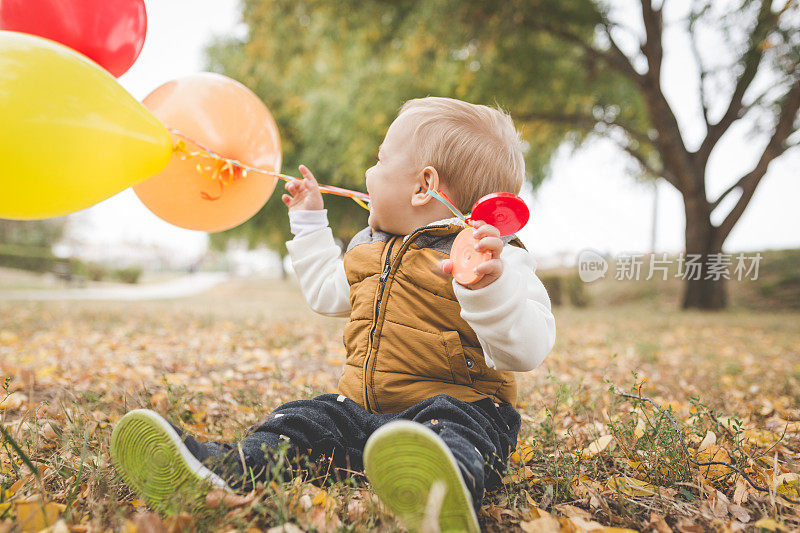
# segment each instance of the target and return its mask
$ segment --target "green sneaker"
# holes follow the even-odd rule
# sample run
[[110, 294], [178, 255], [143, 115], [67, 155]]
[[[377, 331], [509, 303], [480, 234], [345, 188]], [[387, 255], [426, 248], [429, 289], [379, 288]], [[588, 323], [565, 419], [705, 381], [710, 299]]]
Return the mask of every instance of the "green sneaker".
[[438, 525], [441, 532], [466, 531], [472, 533], [478, 533], [480, 528], [471, 497], [454, 456], [438, 435], [420, 423], [406, 420], [398, 420], [383, 425], [371, 435], [366, 444], [363, 457], [365, 472], [375, 492], [381, 500], [403, 523], [410, 532], [419, 531], [425, 519], [435, 516], [438, 506]]
[[187, 448], [175, 427], [154, 411], [143, 409], [129, 411], [118, 421], [111, 435], [111, 453], [117, 470], [127, 485], [143, 497], [152, 508], [165, 513], [175, 512], [188, 502], [195, 506], [203, 506], [206, 494], [212, 487], [232, 491], [224, 480], [208, 468]]

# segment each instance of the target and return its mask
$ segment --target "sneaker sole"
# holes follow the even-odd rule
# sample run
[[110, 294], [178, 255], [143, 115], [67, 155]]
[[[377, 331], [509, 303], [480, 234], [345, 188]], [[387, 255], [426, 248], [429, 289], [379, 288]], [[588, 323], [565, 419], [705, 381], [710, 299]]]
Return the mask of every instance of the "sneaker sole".
[[203, 505], [206, 492], [212, 488], [220, 488], [230, 491], [225, 481], [199, 462], [186, 447], [177, 433], [162, 417], [153, 411], [145, 409], [138, 409], [129, 412], [118, 421], [111, 435], [111, 452], [116, 468], [127, 485], [141, 494], [151, 507], [165, 513], [174, 511], [189, 500], [195, 505]]
[[419, 531], [424, 515], [430, 490], [433, 484], [439, 480], [445, 482], [446, 492], [440, 509], [439, 526], [441, 532], [454, 531], [467, 531], [471, 533], [478, 533], [480, 528], [472, 503], [472, 498], [463, 479], [455, 457], [434, 432], [416, 422], [401, 420], [388, 423], [374, 432], [367, 442], [364, 451], [365, 472], [375, 492], [381, 500], [403, 523], [409, 531]]

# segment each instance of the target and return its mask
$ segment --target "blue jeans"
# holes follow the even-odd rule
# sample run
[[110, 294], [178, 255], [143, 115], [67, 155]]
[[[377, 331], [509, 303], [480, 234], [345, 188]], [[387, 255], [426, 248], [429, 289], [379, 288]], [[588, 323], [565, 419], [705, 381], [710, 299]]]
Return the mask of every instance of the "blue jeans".
[[250, 491], [255, 482], [268, 482], [275, 459], [273, 453], [284, 441], [290, 453], [286, 455], [305, 457], [314, 461], [325, 456], [337, 468], [346, 469], [350, 474], [363, 472], [362, 452], [369, 436], [382, 425], [395, 419], [406, 419], [421, 423], [439, 435], [456, 458], [477, 510], [485, 490], [499, 484], [509, 456], [515, 449], [521, 422], [520, 414], [508, 403], [495, 403], [490, 398], [471, 403], [443, 394], [433, 396], [401, 412], [388, 414], [369, 413], [354, 401], [341, 395], [325, 394], [312, 399], [292, 401], [280, 406], [250, 429], [244, 439], [237, 444], [213, 442], [200, 443], [185, 435], [183, 440], [195, 455], [236, 489]]

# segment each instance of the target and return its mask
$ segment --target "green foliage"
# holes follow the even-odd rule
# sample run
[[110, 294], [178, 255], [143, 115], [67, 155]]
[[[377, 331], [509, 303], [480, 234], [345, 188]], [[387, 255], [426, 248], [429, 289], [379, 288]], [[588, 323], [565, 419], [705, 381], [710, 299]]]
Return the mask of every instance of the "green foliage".
[[86, 266], [88, 280], [94, 281], [101, 281], [107, 276], [108, 272], [106, 268], [101, 265], [95, 263], [91, 263]]
[[116, 279], [122, 282], [127, 283], [133, 284], [138, 283], [140, 277], [142, 273], [142, 267], [128, 267], [127, 268], [117, 269], [112, 271], [112, 276]]
[[50, 271], [58, 260], [52, 253], [49, 247], [31, 246], [22, 245], [0, 244], [0, 266], [38, 272], [43, 272]]
[[590, 301], [588, 293], [586, 289], [586, 283], [582, 281], [578, 275], [572, 275], [566, 278], [566, 290], [571, 304], [576, 307], [585, 307], [589, 305]]
[[0, 244], [12, 244], [33, 247], [48, 248], [60, 239], [65, 231], [66, 221], [65, 216], [52, 219], [44, 220], [10, 220], [0, 219]]
[[759, 264], [758, 277], [754, 279], [754, 272], [743, 278], [751, 285], [754, 295], [746, 299], [747, 303], [762, 308], [800, 309], [800, 250], [768, 250], [761, 253], [763, 257]]
[[555, 306], [563, 305], [565, 296], [573, 307], [587, 307], [591, 301], [585, 284], [577, 274], [554, 273], [540, 274], [540, 278], [550, 298], [551, 304]]
[[[670, 407], [663, 413], [654, 410], [642, 400], [634, 399], [626, 399], [620, 396], [614, 396], [614, 404], [621, 415], [618, 419], [609, 421], [608, 427], [621, 451], [621, 456], [627, 459], [620, 462], [631, 468], [649, 483], [661, 486], [670, 486], [676, 483], [687, 481], [691, 478], [686, 456], [677, 433], [667, 413], [675, 417]], [[630, 400], [633, 408], [625, 412], [621, 407]], [[638, 391], [634, 389], [632, 393], [636, 395]]]
[[[571, 146], [579, 146], [594, 124], [562, 125], [541, 120], [541, 113], [607, 113], [606, 108], [621, 101], [612, 111], [636, 123], [642, 107], [627, 80], [594, 62], [584, 63], [582, 47], [555, 40], [552, 35], [535, 30], [543, 23], [569, 26], [569, 30], [590, 41], [602, 16], [591, 0], [486, 2], [446, 0], [409, 1], [244, 0], [242, 17], [250, 32], [245, 40], [228, 39], [214, 43], [208, 50], [208, 69], [230, 76], [252, 89], [271, 109], [281, 132], [284, 172], [296, 174], [299, 163], [307, 164], [320, 182], [364, 191], [364, 171], [374, 164], [378, 146], [401, 105], [408, 99], [432, 95], [452, 97], [487, 105], [499, 105], [509, 111], [530, 147], [526, 155], [528, 178], [535, 186], [542, 182], [555, 149], [566, 139]], [[252, 246], [262, 241], [285, 254], [284, 241], [290, 238], [286, 209], [280, 199], [284, 185], [280, 180], [266, 206], [250, 221], [230, 231], [212, 235], [212, 246], [219, 247], [231, 237], [246, 239]], [[325, 195], [325, 204], [335, 236], [346, 242], [366, 224], [367, 213], [350, 200]]]
[[560, 306], [562, 303], [562, 277], [558, 275], [553, 275], [549, 274], [547, 275], [541, 275], [540, 278], [550, 298], [551, 304], [554, 306]]

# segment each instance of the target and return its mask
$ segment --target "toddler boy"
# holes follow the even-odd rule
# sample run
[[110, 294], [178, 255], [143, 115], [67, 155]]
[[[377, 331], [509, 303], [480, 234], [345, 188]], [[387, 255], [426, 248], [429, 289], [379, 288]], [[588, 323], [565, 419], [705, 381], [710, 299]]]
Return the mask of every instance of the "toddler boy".
[[517, 388], [513, 372], [529, 371], [539, 365], [555, 344], [555, 325], [548, 294], [535, 273], [536, 263], [516, 236], [500, 237], [497, 228], [476, 221], [477, 251], [490, 251], [494, 257], [476, 268], [483, 278], [466, 287], [451, 279], [450, 247], [464, 223], [427, 192], [443, 191], [464, 214], [482, 196], [499, 190], [518, 194], [525, 176], [521, 141], [510, 117], [501, 110], [445, 98], [427, 97], [406, 102], [388, 130], [374, 166], [366, 171], [366, 187], [371, 200], [368, 226], [351, 240], [344, 255], [334, 241], [316, 179], [304, 165], [299, 168], [305, 179], [287, 183], [283, 200], [288, 208], [293, 239], [286, 244], [303, 293], [311, 308], [322, 315], [350, 317], [343, 331], [347, 356], [337, 393], [283, 404], [252, 428], [239, 444], [198, 442], [150, 410], [133, 410], [119, 421], [112, 436], [112, 454], [124, 479], [157, 508], [183, 485], [203, 480], [225, 489], [248, 490], [258, 481], [269, 481], [272, 452], [283, 443], [308, 458], [331, 457], [334, 465], [365, 473], [377, 495], [413, 531], [419, 529], [429, 503], [438, 499], [440, 531], [479, 531], [477, 514], [485, 489], [499, 483], [509, 455], [515, 447], [521, 419], [515, 408]]

